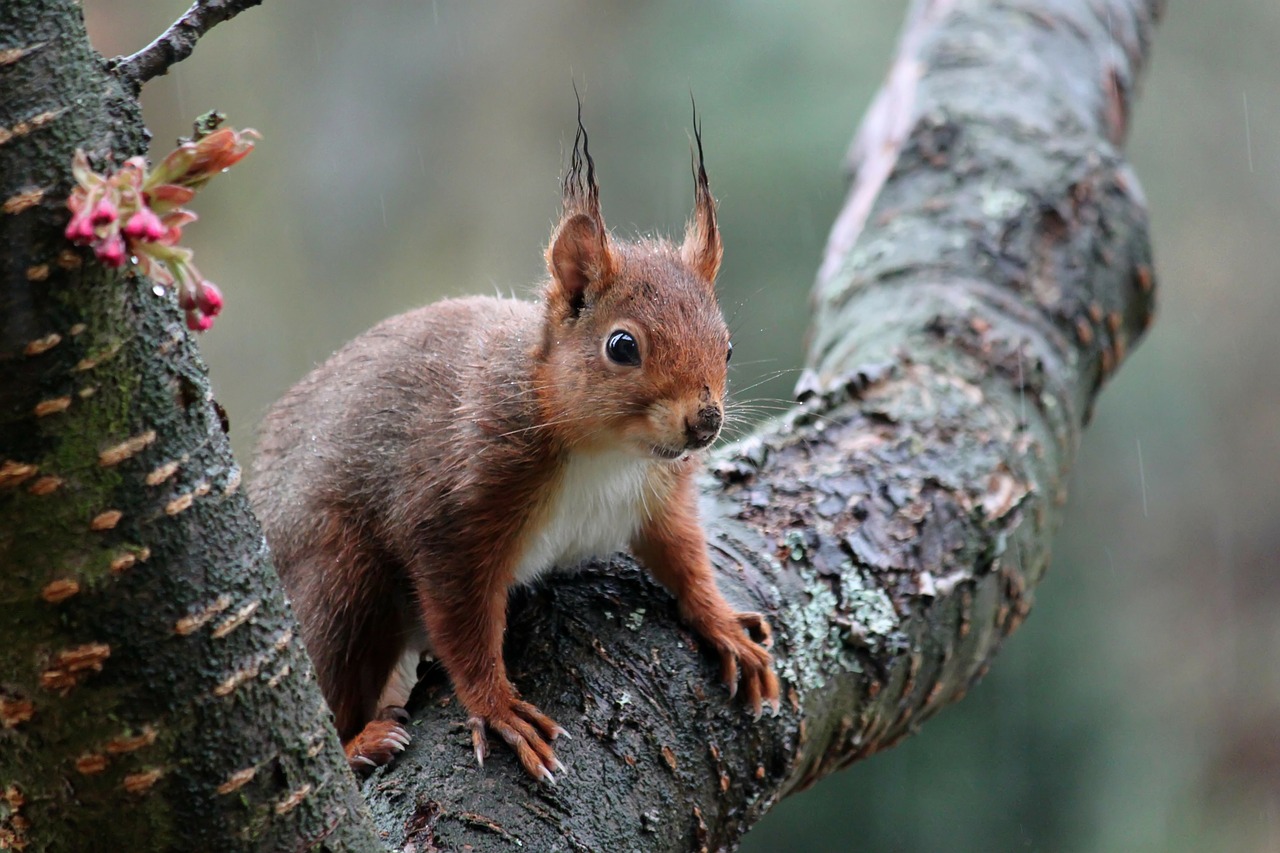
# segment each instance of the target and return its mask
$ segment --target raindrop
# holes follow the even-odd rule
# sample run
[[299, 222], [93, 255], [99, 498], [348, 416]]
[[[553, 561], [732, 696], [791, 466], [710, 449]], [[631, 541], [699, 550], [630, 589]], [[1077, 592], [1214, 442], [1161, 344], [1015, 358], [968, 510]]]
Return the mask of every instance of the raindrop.
[[1246, 146], [1249, 171], [1253, 174], [1254, 168], [1251, 140], [1249, 109], [1247, 97], [1247, 92], [1242, 92], [1243, 103], [1245, 124]]
[[174, 74], [174, 81], [176, 98], [179, 114], [186, 115], [187, 111], [186, 105], [187, 101], [187, 96], [185, 80], [185, 74], [183, 69], [177, 69]]
[[1138, 462], [1144, 517], [1149, 517], [1147, 495], [1147, 489], [1145, 479], [1145, 472], [1140, 439], [1136, 439]]

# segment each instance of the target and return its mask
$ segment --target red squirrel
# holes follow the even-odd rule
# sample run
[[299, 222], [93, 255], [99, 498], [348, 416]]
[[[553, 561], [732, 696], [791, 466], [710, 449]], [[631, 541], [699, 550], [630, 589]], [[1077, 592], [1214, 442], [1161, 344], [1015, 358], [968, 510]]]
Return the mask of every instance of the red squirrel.
[[488, 730], [510, 745], [528, 774], [551, 783], [563, 767], [549, 744], [565, 730], [521, 697], [506, 675], [503, 654], [508, 592], [549, 572], [627, 547], [677, 599], [682, 618], [719, 656], [731, 695], [739, 687], [758, 718], [764, 702], [778, 709], [779, 685], [768, 650], [771, 628], [759, 613], [735, 612], [717, 589], [694, 499], [699, 454], [718, 437], [723, 420], [727, 363], [733, 347], [713, 290], [723, 250], [695, 115], [695, 210], [680, 246], [662, 239], [621, 240], [608, 233], [601, 214], [594, 166], [580, 114], [570, 167], [563, 182], [562, 213], [545, 253], [548, 271], [539, 302], [483, 297], [444, 300], [385, 320], [345, 346], [277, 401], [263, 422], [251, 495], [353, 770], [385, 764], [408, 743], [405, 706], [424, 653], [442, 662], [466, 711], [475, 757], [484, 764]]

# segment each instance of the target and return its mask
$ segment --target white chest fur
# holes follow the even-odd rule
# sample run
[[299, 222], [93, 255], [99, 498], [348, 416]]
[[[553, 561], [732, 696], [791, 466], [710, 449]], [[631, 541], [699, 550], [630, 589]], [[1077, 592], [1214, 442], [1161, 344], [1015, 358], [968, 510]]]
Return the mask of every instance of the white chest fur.
[[516, 572], [516, 583], [529, 583], [553, 567], [567, 568], [590, 557], [608, 555], [624, 548], [646, 517], [646, 505], [655, 499], [647, 492], [651, 466], [662, 463], [617, 451], [579, 453], [571, 457], [553, 495], [541, 526], [530, 532]]

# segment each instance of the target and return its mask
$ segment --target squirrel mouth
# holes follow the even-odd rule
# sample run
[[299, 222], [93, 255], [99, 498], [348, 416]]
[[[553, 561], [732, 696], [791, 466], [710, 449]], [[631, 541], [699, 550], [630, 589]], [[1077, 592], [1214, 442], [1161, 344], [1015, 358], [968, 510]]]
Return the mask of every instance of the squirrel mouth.
[[686, 454], [686, 448], [675, 449], [654, 444], [650, 446], [651, 453], [660, 458], [667, 460], [677, 460]]

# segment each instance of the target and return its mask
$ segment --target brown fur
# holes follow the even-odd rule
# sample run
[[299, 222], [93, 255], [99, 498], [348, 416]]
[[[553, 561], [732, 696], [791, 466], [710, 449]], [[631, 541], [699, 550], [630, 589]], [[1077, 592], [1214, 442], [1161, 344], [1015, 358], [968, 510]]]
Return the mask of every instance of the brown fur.
[[[534, 777], [547, 778], [560, 766], [548, 744], [561, 729], [519, 697], [506, 675], [502, 654], [507, 598], [521, 561], [552, 519], [548, 513], [571, 459], [605, 451], [642, 460], [646, 515], [631, 538], [634, 552], [678, 598], [682, 615], [721, 656], [727, 683], [742, 686], [757, 714], [763, 700], [777, 706], [778, 684], [767, 652], [744, 629], [768, 641], [768, 626], [758, 615], [733, 613], [715, 586], [694, 501], [695, 454], [720, 429], [729, 339], [713, 290], [722, 250], [698, 140], [696, 209], [680, 249], [665, 241], [617, 242], [606, 229], [581, 124], [564, 190], [564, 212], [546, 251], [549, 275], [540, 304], [482, 297], [444, 301], [386, 320], [344, 347], [283, 397], [264, 420], [252, 495], [353, 766], [389, 761], [402, 731], [375, 705], [406, 644], [423, 630], [468, 711], [478, 759], [486, 754], [485, 728], [500, 734]], [[619, 328], [635, 336], [642, 358], [640, 367], [616, 364], [605, 355], [605, 341]]]

